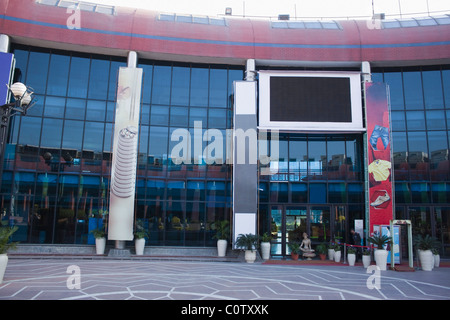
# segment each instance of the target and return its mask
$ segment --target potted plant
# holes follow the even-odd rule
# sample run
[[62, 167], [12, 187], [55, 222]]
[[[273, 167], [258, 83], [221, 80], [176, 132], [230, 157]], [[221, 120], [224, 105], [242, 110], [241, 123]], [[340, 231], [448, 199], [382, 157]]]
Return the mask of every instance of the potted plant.
[[263, 234], [261, 238], [261, 255], [263, 260], [267, 260], [270, 259], [270, 251], [271, 243], [270, 245], [271, 238], [270, 234], [266, 232], [266, 233]]
[[148, 233], [144, 230], [139, 231], [135, 232], [134, 237], [135, 235], [135, 249], [136, 255], [143, 255], [145, 247], [145, 243], [147, 236], [148, 238]]
[[228, 240], [229, 232], [230, 232], [229, 225], [229, 221], [225, 220], [221, 220], [216, 222], [215, 222], [213, 226], [216, 230], [216, 233], [213, 238], [218, 240], [217, 243], [218, 256], [220, 257], [224, 257], [226, 255], [226, 251], [228, 243], [227, 238]]
[[327, 249], [328, 251], [327, 245], [326, 243], [322, 243], [316, 246], [316, 252], [318, 253], [321, 260], [325, 260], [326, 259]]
[[368, 268], [370, 266], [371, 262], [371, 251], [368, 249], [364, 249], [362, 252], [362, 260], [364, 268]]
[[300, 244], [296, 242], [290, 242], [288, 245], [289, 251], [290, 249], [291, 257], [294, 260], [298, 260], [299, 256], [300, 246]]
[[347, 248], [347, 259], [350, 267], [355, 265], [356, 257], [356, 248], [355, 248], [351, 246]]
[[101, 227], [99, 228], [93, 229], [91, 232], [95, 238], [96, 250], [96, 254], [100, 255], [104, 254], [106, 242], [106, 236], [105, 238], [106, 233], [103, 227]]
[[8, 261], [7, 250], [15, 248], [17, 242], [10, 242], [10, 239], [13, 234], [18, 230], [18, 226], [10, 227], [6, 226], [2, 226], [1, 228], [0, 226], [0, 284], [1, 284], [3, 280], [4, 274], [5, 273]]
[[245, 250], [245, 259], [247, 263], [253, 263], [256, 259], [256, 250], [258, 247], [259, 236], [250, 233], [248, 234], [240, 234], [237, 238], [235, 244], [236, 248], [240, 248], [244, 250]]
[[439, 250], [437, 248], [433, 248], [432, 251], [434, 258], [434, 267], [439, 267], [440, 261], [440, 257]]
[[377, 249], [374, 254], [375, 258], [376, 265], [381, 269], [379, 270], [386, 270], [388, 251], [384, 249], [384, 245], [391, 243], [391, 238], [385, 235], [379, 236], [380, 235], [375, 235], [373, 236], [368, 238], [368, 242], [373, 244], [377, 246]]
[[334, 261], [334, 246], [331, 242], [328, 247], [328, 259], [332, 261]]
[[435, 238], [428, 235], [423, 236], [421, 235], [416, 235], [414, 238], [414, 243], [418, 251], [419, 260], [423, 271], [431, 271], [434, 266], [434, 258], [432, 250], [435, 246], [436, 242]]
[[336, 262], [340, 262], [341, 256], [341, 248], [339, 244], [335, 244], [334, 247], [334, 261]]

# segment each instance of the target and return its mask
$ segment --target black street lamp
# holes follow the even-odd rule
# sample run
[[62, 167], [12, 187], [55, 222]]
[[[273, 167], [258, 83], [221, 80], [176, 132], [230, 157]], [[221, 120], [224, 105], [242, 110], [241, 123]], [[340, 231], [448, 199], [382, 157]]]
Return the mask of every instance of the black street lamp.
[[0, 106], [0, 174], [0, 187], [1, 187], [3, 171], [4, 155], [8, 132], [10, 120], [12, 116], [18, 113], [25, 115], [27, 112], [35, 103], [34, 97], [32, 95], [33, 93], [30, 88], [19, 82], [17, 82], [9, 86], [7, 84], [8, 89], [14, 97], [14, 101]]

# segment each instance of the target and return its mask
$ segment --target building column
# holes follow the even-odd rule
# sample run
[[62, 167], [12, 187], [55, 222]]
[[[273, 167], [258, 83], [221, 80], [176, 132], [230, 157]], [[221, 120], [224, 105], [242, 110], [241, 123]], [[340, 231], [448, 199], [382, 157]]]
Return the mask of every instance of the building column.
[[[364, 208], [365, 212], [364, 216], [365, 226], [364, 238], [367, 239], [370, 235], [369, 225], [370, 217], [369, 196], [370, 198], [369, 190], [370, 186], [369, 184], [368, 161], [368, 151], [367, 136], [367, 132], [363, 132], [363, 149], [364, 159], [363, 164], [364, 174], [364, 178], [365, 184], [364, 182], [365, 199], [366, 199]], [[371, 82], [371, 67], [369, 61], [363, 61], [361, 64], [361, 77], [364, 99], [366, 102], [366, 96], [365, 98], [366, 91], [365, 86], [366, 82]]]
[[0, 34], [0, 52], [7, 53], [9, 52], [10, 46], [10, 40], [9, 36], [4, 34]]
[[108, 239], [115, 240], [115, 249], [125, 249], [125, 242], [133, 239], [134, 205], [135, 181], [137, 161], [137, 147], [141, 92], [142, 82], [142, 69], [137, 68], [137, 53], [134, 51], [129, 51], [127, 58], [127, 68], [121, 67], [119, 71], [118, 87], [123, 89], [122, 93], [118, 95], [116, 105], [116, 113], [113, 150], [113, 159], [111, 177], [111, 191], [109, 217]]
[[257, 151], [257, 84], [255, 80], [255, 61], [252, 59], [247, 61], [246, 76], [245, 81], [234, 81], [234, 92], [235, 96], [234, 103], [233, 161], [233, 245], [240, 234], [257, 234], [257, 205], [258, 175], [257, 160], [258, 156]]

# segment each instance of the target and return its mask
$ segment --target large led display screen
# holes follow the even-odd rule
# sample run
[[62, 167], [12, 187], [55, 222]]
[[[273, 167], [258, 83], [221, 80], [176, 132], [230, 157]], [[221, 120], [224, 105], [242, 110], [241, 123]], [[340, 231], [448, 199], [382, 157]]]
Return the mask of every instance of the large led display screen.
[[259, 127], [263, 129], [271, 129], [305, 131], [363, 131], [360, 73], [330, 72], [300, 72], [278, 71], [260, 71], [259, 80]]

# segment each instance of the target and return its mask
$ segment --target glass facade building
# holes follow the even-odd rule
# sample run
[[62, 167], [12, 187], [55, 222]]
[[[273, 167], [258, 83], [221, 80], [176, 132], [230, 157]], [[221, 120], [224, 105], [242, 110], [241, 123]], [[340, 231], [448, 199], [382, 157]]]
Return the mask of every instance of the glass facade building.
[[[370, 220], [367, 127], [364, 90], [358, 91], [358, 117], [362, 114], [360, 128], [309, 127], [299, 122], [278, 132], [278, 159], [254, 164], [249, 195], [257, 194], [257, 210], [238, 211], [233, 197], [237, 189], [236, 167], [229, 162], [230, 136], [239, 112], [234, 90], [237, 81], [252, 82], [251, 104], [243, 114], [252, 118], [240, 122], [245, 129], [251, 123], [257, 133], [277, 127], [257, 127], [258, 114], [261, 95], [263, 73], [353, 74], [353, 79], [387, 83], [389, 91], [393, 165], [389, 172], [394, 189], [393, 218], [412, 220], [413, 234], [428, 234], [437, 238], [442, 246], [441, 255], [450, 256], [450, 58], [450, 17], [384, 21], [347, 20], [320, 22], [254, 20], [231, 17], [212, 18], [171, 15], [137, 9], [132, 11], [114, 6], [109, 12], [87, 11], [79, 4], [82, 24], [64, 8], [52, 1], [20, 0], [5, 3], [1, 23], [0, 51], [15, 55], [14, 81], [20, 81], [33, 89], [37, 102], [25, 116], [14, 115], [10, 122], [0, 186], [1, 219], [19, 227], [13, 238], [23, 245], [87, 246], [95, 243], [90, 231], [108, 221], [108, 215], [118, 77], [120, 67], [142, 67], [139, 135], [135, 191], [134, 226], [141, 225], [149, 231], [147, 246], [216, 247], [214, 223], [226, 219], [231, 223], [230, 239], [236, 230], [256, 230], [258, 234], [272, 233], [272, 256], [288, 256], [291, 237], [307, 231], [314, 245], [334, 240], [350, 242], [350, 230], [358, 222], [367, 238]], [[173, 152], [182, 140], [189, 143], [184, 163], [175, 163]], [[221, 139], [222, 153], [204, 156], [212, 140]], [[266, 139], [257, 143], [271, 152], [273, 136], [269, 133]], [[21, 10], [24, 2], [34, 14], [32, 19]], [[198, 129], [202, 139], [192, 138]], [[238, 215], [243, 223], [235, 228]], [[206, 135], [209, 129], [220, 134]]]
[[[77, 244], [92, 243], [88, 232], [96, 226], [96, 220], [107, 214], [111, 156], [111, 137], [113, 130], [118, 67], [127, 65], [122, 58], [75, 53], [31, 47], [15, 46], [13, 52], [16, 59], [16, 78], [26, 83], [34, 89], [39, 102], [25, 116], [13, 118], [6, 152], [2, 188], [3, 207], [14, 211], [15, 222], [20, 228], [14, 238], [23, 243]], [[140, 132], [135, 217], [150, 229], [149, 245], [202, 246], [215, 246], [211, 226], [215, 221], [230, 218], [232, 205], [231, 165], [216, 163], [209, 165], [205, 163], [175, 165], [170, 158], [170, 151], [178, 141], [171, 141], [171, 133], [180, 127], [193, 132], [195, 121], [201, 121], [202, 129], [220, 129], [226, 138], [226, 129], [232, 128], [233, 81], [243, 79], [243, 69], [229, 66], [183, 64], [141, 60], [138, 65], [145, 71], [141, 101]], [[365, 218], [364, 156], [363, 134], [304, 134], [286, 133], [279, 136], [279, 160], [266, 166], [278, 166], [277, 175], [259, 175], [259, 228], [261, 233], [283, 230], [286, 237], [277, 241], [272, 254], [287, 254], [288, 234], [299, 225], [317, 241], [327, 241], [337, 238], [347, 240], [351, 221]], [[373, 69], [373, 81], [387, 82], [390, 89], [394, 158], [395, 196], [395, 218], [412, 219], [414, 228], [424, 228], [447, 245], [449, 240], [444, 237], [450, 216], [448, 143], [450, 111], [450, 71], [446, 65], [426, 68]], [[203, 140], [202, 151], [208, 142]]]
[[[126, 65], [125, 59], [18, 46], [13, 49], [16, 60], [16, 77], [34, 89], [38, 101], [26, 116], [14, 118], [8, 143], [2, 183], [2, 206], [14, 211], [15, 224], [20, 227], [15, 237], [22, 243], [76, 244], [94, 243], [88, 234], [107, 213], [111, 163], [111, 144], [114, 122], [118, 68]], [[139, 65], [144, 71], [139, 134], [138, 169], [136, 188], [136, 219], [141, 220], [150, 231], [149, 245], [209, 246], [213, 244], [211, 226], [216, 220], [229, 219], [231, 207], [231, 165], [222, 164], [206, 165], [204, 161], [197, 163], [175, 165], [170, 158], [170, 151], [177, 141], [171, 141], [171, 133], [177, 129], [194, 130], [194, 121], [201, 121], [202, 129], [214, 128], [224, 132], [231, 127], [233, 81], [243, 79], [243, 70], [235, 67], [207, 65], [177, 64], [141, 60]], [[207, 142], [203, 141], [202, 151]]]

